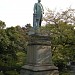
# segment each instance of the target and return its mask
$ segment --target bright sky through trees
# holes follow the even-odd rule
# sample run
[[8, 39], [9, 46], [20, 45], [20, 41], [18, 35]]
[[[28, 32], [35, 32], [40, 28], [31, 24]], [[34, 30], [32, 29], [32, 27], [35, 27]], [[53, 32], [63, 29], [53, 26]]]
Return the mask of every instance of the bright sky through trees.
[[[7, 27], [19, 25], [22, 26], [26, 25], [28, 23], [32, 24], [33, 22], [33, 7], [35, 2], [37, 2], [37, 0], [0, 0], [0, 20], [4, 21], [6, 23]], [[43, 4], [44, 9], [48, 8], [52, 10], [58, 10], [58, 11], [62, 9], [63, 10], [64, 10], [70, 7], [74, 9], [75, 7], [75, 0], [41, 0], [42, 6]]]

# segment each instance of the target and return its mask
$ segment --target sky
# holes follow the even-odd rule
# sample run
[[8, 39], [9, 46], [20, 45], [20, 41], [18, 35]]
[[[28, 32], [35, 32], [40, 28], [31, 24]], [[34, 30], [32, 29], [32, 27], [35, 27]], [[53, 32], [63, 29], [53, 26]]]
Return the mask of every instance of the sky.
[[[0, 20], [4, 21], [6, 23], [6, 27], [17, 26], [17, 25], [24, 26], [29, 23], [32, 25], [33, 23], [33, 10], [34, 4], [38, 1], [36, 0], [0, 0]], [[74, 9], [75, 9], [75, 0], [41, 0], [41, 2], [44, 8], [46, 14], [46, 9], [49, 8], [51, 10], [55, 10], [60, 11], [61, 10], [65, 10], [70, 7]]]

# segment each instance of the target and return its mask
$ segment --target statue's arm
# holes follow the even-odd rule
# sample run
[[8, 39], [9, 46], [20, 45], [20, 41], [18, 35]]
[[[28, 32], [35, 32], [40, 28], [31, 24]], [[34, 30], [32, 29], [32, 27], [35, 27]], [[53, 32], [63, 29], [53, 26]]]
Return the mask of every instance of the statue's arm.
[[43, 15], [44, 13], [44, 9], [41, 3], [42, 11]]
[[34, 8], [34, 14], [37, 14], [37, 3], [35, 3]]
[[43, 11], [43, 15], [44, 13], [44, 9], [42, 5]]

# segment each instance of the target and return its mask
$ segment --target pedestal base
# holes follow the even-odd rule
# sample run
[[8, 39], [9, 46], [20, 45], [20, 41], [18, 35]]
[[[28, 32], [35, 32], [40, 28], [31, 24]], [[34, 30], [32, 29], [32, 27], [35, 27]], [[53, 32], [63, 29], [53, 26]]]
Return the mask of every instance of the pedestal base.
[[75, 62], [71, 62], [71, 68], [70, 75], [75, 75]]
[[46, 35], [42, 36], [44, 35], [30, 35], [30, 39], [28, 44], [27, 53], [27, 65], [26, 65], [22, 67], [20, 75], [59, 75], [58, 70], [58, 68], [53, 65], [52, 60], [51, 45], [51, 41], [49, 36], [44, 36]]
[[54, 66], [48, 65], [42, 66], [44, 65], [26, 65], [22, 67], [21, 71], [21, 75], [59, 75], [58, 68]]

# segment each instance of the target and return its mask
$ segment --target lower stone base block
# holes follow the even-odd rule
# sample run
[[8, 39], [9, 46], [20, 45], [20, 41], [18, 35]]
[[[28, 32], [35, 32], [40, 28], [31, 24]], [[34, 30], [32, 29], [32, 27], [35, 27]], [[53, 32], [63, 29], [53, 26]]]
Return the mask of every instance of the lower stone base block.
[[54, 66], [49, 65], [43, 66], [36, 65], [34, 66], [30, 65], [27, 65], [23, 66], [21, 70], [20, 75], [59, 75], [58, 68]]

